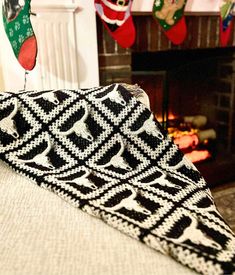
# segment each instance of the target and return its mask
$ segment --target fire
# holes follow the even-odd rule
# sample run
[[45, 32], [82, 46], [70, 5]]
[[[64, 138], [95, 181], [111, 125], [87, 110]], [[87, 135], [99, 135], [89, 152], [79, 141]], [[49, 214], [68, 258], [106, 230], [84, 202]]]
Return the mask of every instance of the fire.
[[[180, 117], [175, 115], [171, 112], [169, 112], [168, 119], [168, 134], [172, 139], [173, 141], [186, 156], [194, 163], [202, 161], [212, 157], [212, 156], [208, 148], [209, 141], [216, 139], [216, 132], [212, 129], [204, 129], [197, 126], [197, 125], [204, 126], [205, 119], [202, 120], [202, 116]], [[159, 115], [155, 114], [156, 119], [161, 123], [164, 120]], [[190, 118], [192, 121], [187, 120], [184, 118]], [[203, 125], [201, 124], [203, 120]]]
[[[176, 117], [173, 113], [169, 113], [168, 116], [168, 120], [173, 120], [177, 119], [177, 115]], [[155, 118], [159, 121], [158, 122], [162, 123], [163, 121], [163, 120], [162, 116], [155, 114]]]
[[193, 150], [192, 152], [188, 153], [185, 154], [186, 157], [194, 163], [205, 160], [211, 157], [211, 155], [209, 151], [207, 150]]
[[192, 149], [196, 148], [196, 147], [199, 143], [199, 139], [197, 135], [195, 134], [191, 134], [189, 135], [183, 135], [180, 137], [178, 137], [174, 139], [174, 143], [178, 145], [179, 148], [183, 150], [191, 147]]
[[[211, 157], [210, 151], [206, 150], [198, 150], [196, 149], [200, 142], [198, 134], [198, 130], [192, 128], [188, 131], [181, 131], [175, 128], [172, 128], [168, 130], [170, 134], [169, 134], [173, 139], [174, 143], [183, 151], [185, 151], [192, 150], [192, 151], [185, 154], [193, 163], [197, 162], [202, 161]], [[202, 142], [205, 146], [208, 141], [207, 139]]]
[[180, 149], [184, 150], [185, 149], [190, 148], [194, 149], [199, 143], [199, 138], [197, 134], [198, 130], [192, 128], [188, 130], [183, 130], [185, 131], [179, 130], [180, 129], [173, 127], [169, 127], [168, 130], [169, 136], [173, 138], [174, 142], [174, 143], [178, 145]]

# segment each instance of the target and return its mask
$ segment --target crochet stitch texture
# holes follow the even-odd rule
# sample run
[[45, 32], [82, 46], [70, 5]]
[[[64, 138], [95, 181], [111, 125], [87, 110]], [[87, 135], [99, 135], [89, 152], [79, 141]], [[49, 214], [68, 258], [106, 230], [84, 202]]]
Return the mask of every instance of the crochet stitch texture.
[[19, 173], [26, 176], [40, 186], [55, 193], [76, 207], [100, 219], [115, 228], [160, 252], [169, 256], [202, 274], [235, 274], [235, 236], [217, 210], [210, 192], [203, 178], [193, 164], [189, 162], [161, 129], [160, 125], [148, 109], [135, 98], [125, 85], [113, 84], [108, 86], [77, 90], [59, 90], [36, 92], [0, 93], [0, 158]]

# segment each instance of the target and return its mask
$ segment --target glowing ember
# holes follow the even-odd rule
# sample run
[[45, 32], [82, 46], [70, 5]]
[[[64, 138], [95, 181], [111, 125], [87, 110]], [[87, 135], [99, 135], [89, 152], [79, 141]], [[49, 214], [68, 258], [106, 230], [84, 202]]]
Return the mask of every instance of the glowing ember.
[[196, 147], [199, 143], [199, 139], [197, 135], [195, 134], [190, 134], [188, 135], [183, 135], [179, 137], [174, 138], [174, 143], [178, 145], [179, 148], [183, 150], [183, 149], [192, 148], [192, 149], [196, 148]]
[[189, 160], [194, 163], [205, 160], [211, 157], [211, 155], [209, 151], [207, 150], [193, 150], [192, 152], [185, 154]]
[[183, 136], [186, 135], [192, 135], [198, 132], [198, 130], [193, 128], [189, 129], [190, 130], [185, 130], [183, 131], [177, 128], [173, 127], [169, 127], [168, 129], [168, 133], [170, 137], [174, 138], [178, 138]]
[[[171, 113], [169, 114], [168, 115], [168, 120], [173, 120], [177, 119], [177, 115], [176, 117], [175, 115]], [[160, 115], [155, 114], [155, 118], [159, 121], [158, 122], [162, 123], [163, 121], [162, 116]]]
[[[198, 162], [203, 161], [212, 157], [211, 152], [208, 150], [210, 146], [210, 141], [216, 139], [216, 132], [212, 129], [198, 128], [190, 122], [186, 122], [183, 117], [176, 116], [170, 113], [168, 117], [168, 135], [171, 137], [173, 141], [179, 148], [188, 158], [188, 159], [194, 163]], [[156, 115], [155, 116], [158, 120], [158, 121], [162, 122], [161, 118]], [[194, 120], [199, 116], [195, 116]]]

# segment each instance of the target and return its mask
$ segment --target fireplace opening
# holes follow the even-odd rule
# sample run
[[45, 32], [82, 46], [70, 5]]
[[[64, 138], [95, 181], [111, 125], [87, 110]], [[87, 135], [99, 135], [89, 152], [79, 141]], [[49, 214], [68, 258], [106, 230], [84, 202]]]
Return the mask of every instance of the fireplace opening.
[[157, 52], [132, 52], [132, 83], [137, 83], [147, 92], [150, 99], [151, 109], [179, 147], [195, 164], [199, 169], [210, 185], [215, 185], [235, 179], [235, 174], [234, 170], [235, 162], [235, 104], [234, 89], [235, 79], [234, 72], [235, 56], [234, 47], [229, 48], [223, 48], [161, 51]]
[[[97, 22], [100, 85], [106, 85], [116, 82], [138, 84], [146, 91], [150, 99], [151, 109], [166, 129], [170, 126], [180, 124], [180, 131], [172, 133], [176, 136], [178, 144], [187, 152], [193, 149], [205, 150], [206, 160], [194, 163], [198, 168], [209, 184], [211, 186], [235, 180], [235, 94], [235, 44], [234, 35], [226, 48], [220, 48], [218, 37], [219, 15], [203, 15], [193, 14], [187, 16], [188, 36], [182, 45], [176, 46], [169, 42], [159, 26], [153, 19], [151, 13], [147, 14], [137, 14], [133, 17], [136, 28], [136, 41], [132, 48], [124, 49], [113, 40], [99, 20]], [[195, 125], [188, 123], [188, 119], [196, 118], [196, 122], [199, 117], [205, 123], [195, 130]], [[186, 143], [189, 148], [184, 149]], [[199, 134], [203, 134], [204, 140]]]

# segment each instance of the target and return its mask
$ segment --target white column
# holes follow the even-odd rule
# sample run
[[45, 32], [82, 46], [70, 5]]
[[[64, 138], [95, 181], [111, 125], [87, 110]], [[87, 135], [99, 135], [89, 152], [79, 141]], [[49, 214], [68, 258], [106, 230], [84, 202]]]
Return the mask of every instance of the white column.
[[75, 20], [77, 29], [76, 36], [77, 34], [78, 53], [79, 71], [80, 87], [82, 88], [95, 86], [99, 86], [99, 77], [98, 54], [97, 38], [96, 25], [96, 20], [94, 4], [94, 0], [81, 0], [77, 2], [79, 7], [78, 11], [75, 15]]

